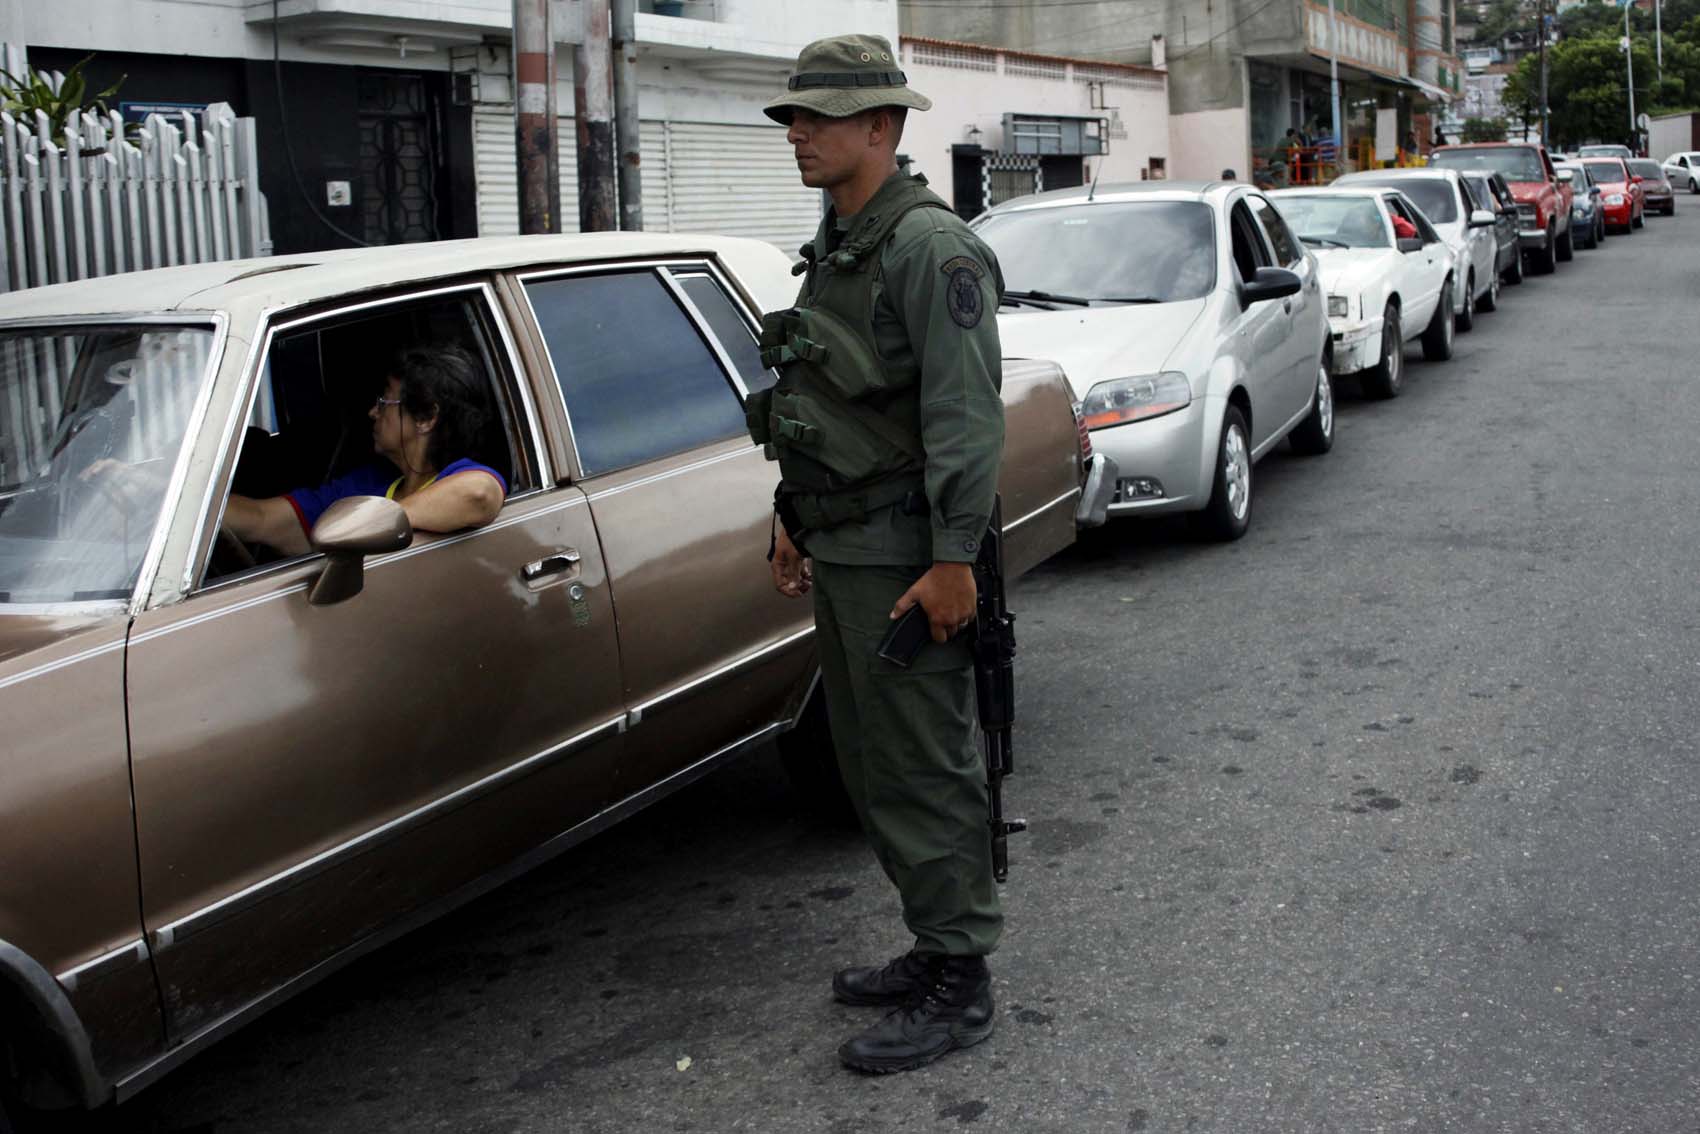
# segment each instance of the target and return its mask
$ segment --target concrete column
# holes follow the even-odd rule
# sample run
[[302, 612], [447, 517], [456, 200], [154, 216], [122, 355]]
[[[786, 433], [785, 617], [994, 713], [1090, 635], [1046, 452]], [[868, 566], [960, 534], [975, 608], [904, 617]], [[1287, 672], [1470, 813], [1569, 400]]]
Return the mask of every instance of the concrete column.
[[559, 178], [556, 137], [555, 56], [548, 0], [513, 0], [516, 143], [520, 230], [523, 235], [560, 232]]
[[581, 0], [584, 22], [582, 42], [574, 51], [575, 115], [578, 152], [577, 168], [581, 232], [617, 230], [617, 186], [614, 160], [613, 103], [610, 44], [610, 0]]

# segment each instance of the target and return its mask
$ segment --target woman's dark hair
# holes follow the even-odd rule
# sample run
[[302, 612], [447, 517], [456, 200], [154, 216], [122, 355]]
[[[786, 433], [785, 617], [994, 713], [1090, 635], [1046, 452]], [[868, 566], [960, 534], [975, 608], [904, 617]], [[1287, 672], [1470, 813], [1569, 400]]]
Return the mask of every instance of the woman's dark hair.
[[427, 461], [438, 471], [456, 459], [479, 459], [478, 446], [490, 417], [487, 388], [476, 360], [460, 346], [446, 345], [408, 348], [399, 351], [391, 361], [389, 373], [399, 381], [401, 406], [418, 421], [437, 417], [427, 445]]

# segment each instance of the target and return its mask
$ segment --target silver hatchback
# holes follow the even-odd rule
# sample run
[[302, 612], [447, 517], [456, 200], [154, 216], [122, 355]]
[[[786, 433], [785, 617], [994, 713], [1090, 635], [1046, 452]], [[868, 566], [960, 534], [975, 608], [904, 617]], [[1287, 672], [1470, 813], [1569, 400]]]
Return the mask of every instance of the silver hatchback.
[[998, 323], [1006, 355], [1059, 361], [1071, 383], [1096, 449], [1111, 456], [1120, 470], [1110, 516], [1191, 512], [1208, 535], [1238, 539], [1251, 521], [1253, 463], [1287, 436], [1302, 453], [1325, 453], [1333, 442], [1334, 420], [1326, 313], [1316, 262], [1267, 197], [1243, 184], [1163, 182], [1058, 191], [1010, 200], [976, 219], [975, 231], [997, 254], [1008, 288]]

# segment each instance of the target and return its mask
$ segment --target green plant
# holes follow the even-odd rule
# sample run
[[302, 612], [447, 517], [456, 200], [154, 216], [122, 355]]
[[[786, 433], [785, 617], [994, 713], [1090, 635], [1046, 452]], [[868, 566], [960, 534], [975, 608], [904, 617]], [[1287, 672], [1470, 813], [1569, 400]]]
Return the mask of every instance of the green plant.
[[95, 56], [91, 54], [78, 61], [55, 87], [50, 79], [32, 66], [22, 79], [0, 68], [0, 108], [33, 129], [37, 110], [46, 113], [52, 141], [57, 146], [64, 146], [66, 125], [79, 113], [91, 109], [103, 114], [106, 110], [105, 101], [117, 92], [127, 76], [123, 76], [106, 89], [88, 97], [83, 68]]
[[1507, 135], [1507, 129], [1505, 121], [1499, 118], [1491, 118], [1472, 117], [1465, 120], [1462, 127], [1462, 140], [1467, 143], [1504, 141]]

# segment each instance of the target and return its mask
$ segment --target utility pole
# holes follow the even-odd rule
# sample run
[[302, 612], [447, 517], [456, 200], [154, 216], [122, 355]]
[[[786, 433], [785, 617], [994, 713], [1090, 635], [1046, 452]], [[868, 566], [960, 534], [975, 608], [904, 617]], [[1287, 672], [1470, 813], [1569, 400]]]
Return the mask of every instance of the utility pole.
[[1633, 0], [1623, 0], [1625, 32], [1623, 42], [1627, 72], [1627, 88], [1631, 147], [1632, 151], [1638, 152], [1638, 129], [1636, 123], [1632, 53], [1632, 40], [1630, 34], [1630, 12]]
[[1655, 18], [1655, 35], [1657, 74], [1658, 81], [1662, 84], [1662, 35], [1661, 16], [1662, 0], [1654, 0]]
[[516, 155], [519, 193], [520, 232], [527, 235], [560, 232], [559, 182], [556, 137], [555, 53], [550, 18], [550, 0], [513, 0]]
[[613, 0], [613, 21], [615, 133], [618, 150], [618, 189], [621, 230], [639, 231], [643, 230], [641, 175], [641, 152], [637, 52], [635, 25], [636, 0]]
[[1546, 5], [1546, 0], [1538, 0], [1537, 7], [1538, 40], [1540, 83], [1540, 140], [1543, 147], [1549, 145], [1548, 126], [1548, 76], [1547, 43], [1548, 39]]
[[1331, 97], [1331, 131], [1333, 138], [1335, 168], [1337, 172], [1344, 169], [1345, 147], [1342, 132], [1340, 89], [1338, 73], [1338, 25], [1336, 21], [1334, 0], [1329, 0], [1329, 30]]
[[580, 0], [584, 21], [582, 41], [574, 53], [574, 80], [580, 232], [617, 231], [617, 194], [613, 138], [609, 0]]

